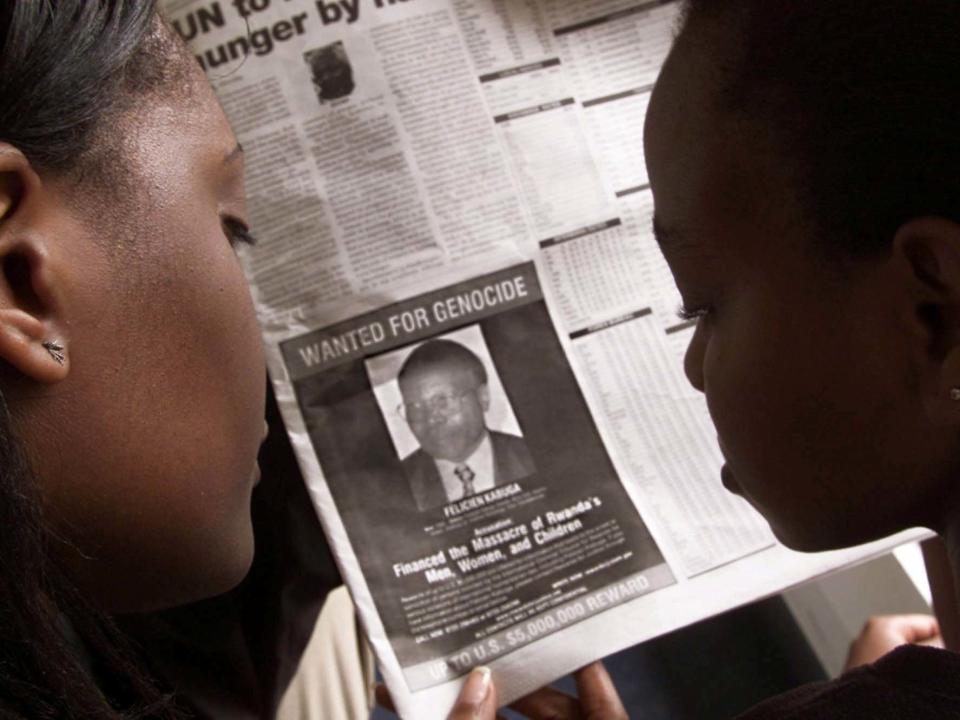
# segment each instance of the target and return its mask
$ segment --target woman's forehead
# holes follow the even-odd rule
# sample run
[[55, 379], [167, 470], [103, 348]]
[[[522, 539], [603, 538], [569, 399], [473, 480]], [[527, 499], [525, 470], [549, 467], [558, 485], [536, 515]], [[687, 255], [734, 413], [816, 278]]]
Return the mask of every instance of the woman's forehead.
[[747, 113], [725, 109], [717, 102], [722, 76], [713, 69], [717, 59], [706, 46], [682, 42], [672, 53], [659, 79], [651, 100], [645, 126], [645, 154], [655, 203], [656, 233], [659, 240], [677, 250], [688, 250], [691, 244], [702, 245], [704, 238], [712, 236], [742, 235], [746, 231], [781, 231], [796, 224], [800, 202], [772, 131]]
[[133, 141], [129, 145], [131, 151], [129, 159], [151, 191], [176, 191], [175, 183], [185, 181], [186, 176], [197, 167], [213, 170], [229, 159], [237, 146], [237, 141], [224, 114], [211, 89], [201, 74], [199, 81], [192, 82], [188, 92], [178, 92], [169, 96], [147, 99], [133, 118], [129, 133]]

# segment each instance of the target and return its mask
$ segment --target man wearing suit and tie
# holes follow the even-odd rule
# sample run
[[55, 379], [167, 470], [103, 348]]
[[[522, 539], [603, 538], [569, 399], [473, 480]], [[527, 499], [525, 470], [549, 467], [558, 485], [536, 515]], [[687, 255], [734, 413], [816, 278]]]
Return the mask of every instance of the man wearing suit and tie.
[[418, 347], [407, 357], [397, 377], [403, 402], [400, 411], [421, 447], [401, 461], [415, 501], [421, 511], [443, 505], [517, 480], [533, 473], [535, 468], [525, 442], [518, 436], [489, 430], [486, 426], [485, 414], [489, 408], [490, 398], [486, 370], [481, 360], [463, 345], [449, 340], [429, 340]]

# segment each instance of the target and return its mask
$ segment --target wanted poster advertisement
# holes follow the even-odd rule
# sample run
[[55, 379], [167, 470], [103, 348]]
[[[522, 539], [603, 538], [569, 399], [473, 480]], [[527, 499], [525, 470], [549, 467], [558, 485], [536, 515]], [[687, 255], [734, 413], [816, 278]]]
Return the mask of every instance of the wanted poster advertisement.
[[673, 584], [675, 577], [626, 492], [603, 445], [550, 319], [533, 263], [526, 263], [414, 297], [281, 343], [281, 350], [308, 434], [409, 689], [415, 691], [437, 685], [607, 609]]

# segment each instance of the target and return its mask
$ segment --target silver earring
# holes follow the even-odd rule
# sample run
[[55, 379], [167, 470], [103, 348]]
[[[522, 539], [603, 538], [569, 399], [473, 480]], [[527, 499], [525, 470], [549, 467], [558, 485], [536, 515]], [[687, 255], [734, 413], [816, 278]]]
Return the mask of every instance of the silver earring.
[[955, 387], [950, 390], [949, 394], [952, 401], [960, 401], [960, 387]]
[[51, 356], [58, 364], [63, 365], [65, 360], [64, 347], [55, 341], [44, 341], [42, 345], [48, 352]]

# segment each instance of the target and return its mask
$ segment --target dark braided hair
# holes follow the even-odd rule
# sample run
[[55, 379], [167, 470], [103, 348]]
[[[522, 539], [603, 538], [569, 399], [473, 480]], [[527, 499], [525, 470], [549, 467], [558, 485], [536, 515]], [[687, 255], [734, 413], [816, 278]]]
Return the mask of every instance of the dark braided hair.
[[915, 217], [936, 216], [960, 222], [960, 4], [956, 0], [687, 0], [685, 33], [696, 43], [696, 22], [722, 23], [725, 30], [720, 86], [716, 99], [720, 109], [741, 114], [771, 131], [777, 154], [785, 163], [803, 203], [802, 208], [822, 249], [855, 255], [886, 251], [900, 225]]
[[[117, 164], [114, 146], [123, 142], [111, 121], [153, 91], [159, 91], [183, 70], [176, 57], [179, 45], [157, 15], [154, 0], [5, 0], [0, 7], [0, 141], [20, 150], [40, 174], [80, 173], [85, 179], [110, 176]], [[85, 600], [56, 560], [52, 532], [47, 525], [27, 454], [17, 438], [16, 409], [9, 406], [0, 387], [0, 718], [83, 718], [89, 720], [132, 718], [177, 718], [169, 699], [156, 688], [134, 651], [110, 619]], [[0, 364], [0, 380], [9, 370]]]

